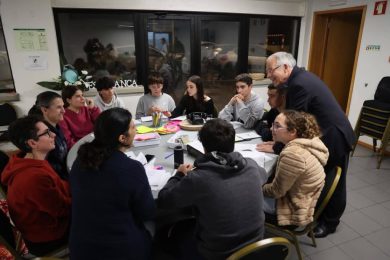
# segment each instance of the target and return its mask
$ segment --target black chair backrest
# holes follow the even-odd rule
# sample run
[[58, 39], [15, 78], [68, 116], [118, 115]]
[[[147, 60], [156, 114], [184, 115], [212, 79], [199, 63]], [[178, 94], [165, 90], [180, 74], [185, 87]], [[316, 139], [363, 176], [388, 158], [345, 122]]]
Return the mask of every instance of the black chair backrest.
[[9, 158], [7, 154], [2, 151], [0, 151], [0, 187], [5, 191], [7, 191], [7, 187], [2, 184], [1, 181], [2, 172], [7, 164], [8, 164]]
[[16, 111], [13, 106], [7, 103], [3, 103], [5, 104], [0, 105], [0, 126], [4, 126], [8, 125], [17, 119], [17, 115]]
[[376, 91], [374, 97], [375, 100], [380, 101], [386, 103], [390, 103], [390, 78], [389, 76], [387, 77], [383, 77], [379, 83]]
[[272, 237], [255, 242], [243, 247], [228, 257], [227, 260], [249, 260], [268, 259], [281, 260], [288, 259], [291, 249], [292, 245], [286, 238], [282, 237]]
[[266, 259], [281, 260], [285, 259], [289, 255], [289, 251], [286, 245], [274, 245], [261, 250], [255, 251], [247, 255], [240, 258], [240, 260], [253, 260]]
[[1, 209], [0, 211], [0, 234], [3, 239], [12, 247], [15, 248], [15, 240], [12, 228], [12, 226], [8, 217]]

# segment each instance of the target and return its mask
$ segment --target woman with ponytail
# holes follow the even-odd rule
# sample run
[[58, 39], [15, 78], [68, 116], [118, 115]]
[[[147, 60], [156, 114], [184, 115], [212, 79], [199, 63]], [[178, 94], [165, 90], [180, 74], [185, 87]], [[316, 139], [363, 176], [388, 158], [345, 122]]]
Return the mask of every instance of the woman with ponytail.
[[155, 211], [155, 204], [143, 165], [137, 161], [128, 158], [124, 152], [131, 147], [136, 132], [131, 113], [124, 108], [113, 108], [103, 112], [95, 122], [94, 131], [95, 139], [90, 143], [83, 144], [78, 151], [78, 156], [71, 170], [70, 179], [72, 198], [72, 222], [70, 238], [70, 259], [149, 259], [151, 251], [151, 236], [145, 228], [143, 222], [153, 219]]

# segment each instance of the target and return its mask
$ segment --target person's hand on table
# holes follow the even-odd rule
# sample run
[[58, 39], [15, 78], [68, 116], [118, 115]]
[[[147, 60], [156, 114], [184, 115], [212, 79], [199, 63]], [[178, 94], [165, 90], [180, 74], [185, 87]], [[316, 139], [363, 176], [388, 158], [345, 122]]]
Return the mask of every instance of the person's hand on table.
[[162, 111], [163, 115], [164, 115], [169, 118], [169, 116], [170, 118], [172, 114], [170, 113], [172, 112], [166, 111]]
[[177, 172], [181, 172], [182, 173], [186, 176], [188, 172], [192, 170], [193, 166], [192, 164], [186, 163], [187, 164], [182, 164], [177, 168]]
[[273, 149], [273, 145], [276, 143], [273, 141], [267, 141], [269, 142], [265, 142], [258, 144], [257, 143], [256, 149], [257, 151], [262, 152], [270, 153], [274, 153]]
[[153, 106], [149, 109], [148, 114], [150, 115], [154, 112], [162, 112], [160, 108], [156, 106]]

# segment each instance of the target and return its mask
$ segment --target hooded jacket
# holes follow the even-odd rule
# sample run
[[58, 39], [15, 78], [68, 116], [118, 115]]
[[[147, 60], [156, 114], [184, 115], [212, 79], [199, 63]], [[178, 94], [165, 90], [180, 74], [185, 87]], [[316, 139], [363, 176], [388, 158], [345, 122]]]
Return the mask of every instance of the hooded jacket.
[[228, 154], [211, 152], [196, 160], [194, 164], [196, 168], [183, 177], [183, 173], [178, 173], [170, 179], [164, 188], [160, 191], [158, 199], [159, 206], [163, 208], [181, 208], [193, 206], [197, 215], [197, 224], [196, 233], [199, 252], [208, 259], [224, 259], [232, 253], [247, 244], [262, 239], [264, 228], [263, 195], [259, 188], [266, 182], [267, 176], [265, 170], [261, 168], [252, 159], [243, 158], [241, 154], [234, 152]]
[[242, 102], [238, 102], [233, 105], [227, 104], [220, 112], [218, 117], [225, 120], [230, 121], [239, 121], [243, 123], [243, 128], [253, 128], [256, 122], [262, 118], [264, 106], [264, 102], [256, 93], [252, 91], [249, 100]]
[[38, 160], [18, 157], [18, 155], [14, 155], [9, 162], [2, 174], [2, 183], [8, 186], [7, 200], [11, 217], [15, 224], [22, 234], [23, 238], [35, 243], [54, 241], [62, 238], [67, 231], [69, 224], [71, 199], [68, 182], [62, 180], [49, 164], [46, 160]]
[[298, 138], [289, 142], [282, 151], [278, 160], [275, 177], [272, 182], [263, 186], [263, 191], [265, 196], [276, 198], [276, 209], [278, 225], [293, 225], [300, 226], [305, 225], [313, 221], [313, 217], [316, 204], [319, 197], [325, 181], [325, 173], [323, 167], [326, 163], [329, 155], [328, 150], [320, 139], [318, 137], [311, 139]]
[[96, 95], [94, 99], [95, 106], [99, 107], [100, 111], [102, 112], [111, 108], [117, 107], [124, 108], [124, 104], [122, 100], [119, 98], [118, 98], [116, 93], [115, 92], [110, 103], [105, 103], [99, 94]]

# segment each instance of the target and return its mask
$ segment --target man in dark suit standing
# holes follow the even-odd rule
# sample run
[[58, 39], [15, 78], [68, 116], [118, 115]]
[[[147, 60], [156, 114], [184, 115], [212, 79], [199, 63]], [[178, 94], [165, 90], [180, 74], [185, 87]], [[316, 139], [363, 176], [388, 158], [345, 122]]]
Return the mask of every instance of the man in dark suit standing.
[[334, 233], [346, 206], [346, 173], [348, 168], [349, 154], [355, 139], [355, 135], [348, 119], [328, 87], [325, 83], [314, 74], [296, 66], [296, 61], [291, 54], [284, 52], [277, 52], [268, 57], [266, 62], [267, 72], [267, 76], [275, 86], [287, 88], [286, 101], [286, 109], [292, 109], [307, 112], [313, 114], [316, 118], [320, 126], [322, 133], [322, 140], [329, 150], [329, 158], [325, 167], [326, 177], [325, 190], [332, 183], [336, 172], [335, 169], [339, 165], [342, 169], [342, 175], [334, 194], [321, 216], [319, 222], [314, 231], [316, 237], [326, 237], [329, 233]]

